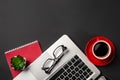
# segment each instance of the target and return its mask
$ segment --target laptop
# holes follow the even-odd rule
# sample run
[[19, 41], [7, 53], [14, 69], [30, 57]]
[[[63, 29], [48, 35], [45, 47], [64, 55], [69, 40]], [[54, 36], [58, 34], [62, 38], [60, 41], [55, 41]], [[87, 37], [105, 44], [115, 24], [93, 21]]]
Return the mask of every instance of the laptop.
[[32, 63], [23, 71], [15, 78], [13, 80], [45, 80], [94, 80], [100, 75], [100, 71], [90, 62], [84, 54], [75, 44], [67, 35], [64, 35], [61, 37], [52, 45], [45, 51]]

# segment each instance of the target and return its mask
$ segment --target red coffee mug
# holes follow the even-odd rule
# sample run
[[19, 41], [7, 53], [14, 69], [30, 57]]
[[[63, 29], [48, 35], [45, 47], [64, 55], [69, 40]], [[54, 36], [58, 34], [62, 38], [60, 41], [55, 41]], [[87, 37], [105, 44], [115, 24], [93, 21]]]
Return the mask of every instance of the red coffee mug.
[[103, 36], [99, 36], [92, 38], [87, 44], [85, 50], [86, 55], [90, 61], [94, 64], [98, 66], [104, 66], [110, 63], [113, 59], [115, 55], [115, 48], [112, 42], [113, 41], [111, 41], [107, 38]]

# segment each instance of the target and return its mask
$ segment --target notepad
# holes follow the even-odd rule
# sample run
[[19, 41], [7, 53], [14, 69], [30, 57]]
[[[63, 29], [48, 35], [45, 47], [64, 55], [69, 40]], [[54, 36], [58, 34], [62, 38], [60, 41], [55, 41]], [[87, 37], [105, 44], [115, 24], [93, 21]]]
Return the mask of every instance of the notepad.
[[36, 41], [38, 40], [34, 41], [19, 47], [13, 49], [5, 52], [5, 54], [8, 64], [9, 67], [13, 78], [14, 78], [19, 74], [22, 72], [19, 70], [15, 70], [11, 67], [11, 63], [10, 62], [12, 57], [15, 56], [19, 55], [25, 57], [27, 62], [27, 67], [29, 65], [36, 59], [41, 55], [42, 51], [38, 41]]

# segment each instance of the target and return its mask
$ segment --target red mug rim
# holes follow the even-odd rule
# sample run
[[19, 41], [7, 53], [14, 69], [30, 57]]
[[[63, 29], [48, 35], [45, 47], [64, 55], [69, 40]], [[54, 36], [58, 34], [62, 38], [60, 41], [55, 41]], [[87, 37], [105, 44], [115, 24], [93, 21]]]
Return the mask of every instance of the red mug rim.
[[[96, 41], [93, 45], [92, 48], [92, 52], [95, 58], [96, 57], [98, 59], [104, 60], [105, 59], [109, 57], [111, 53], [111, 48], [108, 42], [104, 40], [98, 40], [100, 41]], [[108, 48], [108, 52], [106, 53], [107, 54], [102, 57], [97, 56], [94, 52], [94, 48], [97, 43], [100, 43], [98, 42], [102, 42], [106, 44], [107, 44]]]

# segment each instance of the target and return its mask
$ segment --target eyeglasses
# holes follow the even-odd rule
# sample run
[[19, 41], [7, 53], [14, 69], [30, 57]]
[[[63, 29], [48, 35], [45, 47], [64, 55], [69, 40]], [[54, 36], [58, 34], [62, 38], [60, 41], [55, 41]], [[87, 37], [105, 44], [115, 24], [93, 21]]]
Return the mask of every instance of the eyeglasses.
[[49, 74], [51, 71], [59, 61], [63, 56], [64, 54], [68, 52], [67, 47], [63, 46], [65, 45], [61, 45], [57, 47], [53, 52], [53, 54], [54, 58], [52, 59], [53, 58], [48, 58], [44, 63], [42, 69], [43, 71], [44, 69], [45, 73]]

